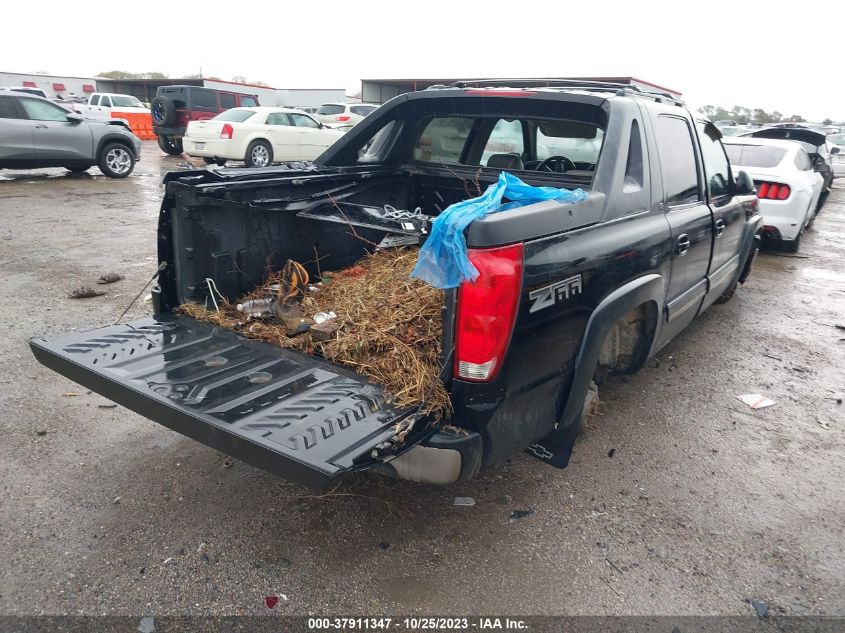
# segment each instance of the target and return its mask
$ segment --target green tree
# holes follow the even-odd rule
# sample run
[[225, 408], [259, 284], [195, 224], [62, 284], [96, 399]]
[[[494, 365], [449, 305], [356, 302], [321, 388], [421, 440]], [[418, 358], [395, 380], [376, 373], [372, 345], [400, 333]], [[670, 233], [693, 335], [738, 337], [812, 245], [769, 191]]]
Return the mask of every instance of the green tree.
[[833, 121], [829, 118], [825, 118], [822, 122], [823, 125], [832, 125]]
[[159, 72], [152, 72], [132, 73], [127, 71], [115, 70], [108, 71], [99, 73], [98, 76], [113, 79], [167, 79], [169, 75]]

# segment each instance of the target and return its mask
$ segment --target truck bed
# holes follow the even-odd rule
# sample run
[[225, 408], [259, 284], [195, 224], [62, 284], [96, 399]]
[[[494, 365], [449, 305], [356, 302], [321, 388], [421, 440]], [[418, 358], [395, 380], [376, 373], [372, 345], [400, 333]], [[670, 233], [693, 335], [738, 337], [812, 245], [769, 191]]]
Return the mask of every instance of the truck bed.
[[156, 319], [151, 318], [75, 334], [49, 341], [33, 340], [30, 345], [39, 362], [115, 402], [202, 443], [293, 481], [318, 490], [326, 489], [350, 473], [375, 465], [370, 455], [374, 447], [394, 436], [394, 425], [410, 413], [387, 405], [381, 388], [349, 370], [312, 356], [245, 338], [233, 332], [181, 316]]

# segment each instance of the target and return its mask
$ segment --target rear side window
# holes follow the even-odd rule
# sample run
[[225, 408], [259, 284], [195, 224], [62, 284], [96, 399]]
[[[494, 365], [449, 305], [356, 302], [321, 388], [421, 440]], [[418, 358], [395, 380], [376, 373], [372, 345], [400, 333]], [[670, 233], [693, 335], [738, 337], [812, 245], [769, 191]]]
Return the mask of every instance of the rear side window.
[[316, 114], [325, 115], [329, 115], [340, 114], [345, 111], [345, 106], [342, 104], [324, 104], [319, 107]]
[[220, 107], [224, 109], [228, 109], [236, 107], [236, 100], [235, 95], [226, 93], [220, 93]]
[[258, 106], [258, 102], [254, 97], [250, 96], [242, 96], [240, 99], [240, 104], [245, 107], [254, 107]]
[[90, 105], [95, 106], [99, 105], [100, 97], [99, 95], [94, 95], [91, 99]]
[[16, 119], [20, 118], [17, 111], [14, 101], [11, 97], [0, 96], [0, 118], [5, 119]]
[[220, 121], [239, 122], [243, 122], [247, 120], [255, 114], [255, 111], [232, 109], [219, 114], [211, 119], [219, 122]]
[[292, 113], [289, 115], [293, 121], [295, 126], [299, 127], [312, 128], [319, 129], [319, 125], [312, 119], [308, 115]]
[[810, 159], [806, 152], [802, 149], [799, 149], [796, 153], [794, 161], [797, 168], [802, 171], [808, 171], [812, 169], [812, 164]]
[[725, 144], [725, 148], [731, 164], [743, 167], [752, 167], [769, 168], [776, 167], [783, 159], [787, 152], [786, 148], [760, 145]]
[[730, 169], [728, 160], [719, 137], [719, 132], [713, 125], [702, 122], [698, 125], [705, 171], [711, 198], [717, 198], [732, 193]]
[[200, 89], [192, 90], [192, 104], [195, 109], [216, 109], [216, 102], [215, 93], [209, 90]]
[[666, 191], [666, 202], [670, 205], [681, 205], [695, 202], [700, 200], [697, 164], [690, 127], [685, 119], [669, 116], [659, 116], [657, 123], [657, 140], [663, 168]]
[[363, 116], [367, 116], [376, 109], [374, 106], [350, 106], [350, 112], [357, 115]]
[[440, 117], [430, 120], [417, 141], [414, 151], [414, 159], [419, 161], [457, 164], [461, 163], [461, 156], [473, 123], [472, 118], [462, 117]]

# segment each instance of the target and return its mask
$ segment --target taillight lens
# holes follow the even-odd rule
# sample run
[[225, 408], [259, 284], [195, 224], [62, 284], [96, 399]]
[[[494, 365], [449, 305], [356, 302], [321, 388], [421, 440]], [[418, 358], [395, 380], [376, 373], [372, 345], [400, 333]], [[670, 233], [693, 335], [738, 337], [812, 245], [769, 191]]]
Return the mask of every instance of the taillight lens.
[[220, 136], [221, 139], [231, 139], [233, 135], [233, 127], [229, 123], [225, 123], [222, 128]]
[[521, 291], [523, 264], [523, 244], [491, 249], [468, 249], [468, 257], [480, 274], [475, 281], [462, 283], [458, 291], [454, 371], [457, 377], [473, 381], [489, 381], [495, 378], [501, 366], [512, 332]]
[[757, 189], [757, 196], [759, 199], [780, 200], [784, 200], [788, 199], [791, 193], [791, 188], [785, 184], [770, 182], [755, 182]]
[[347, 115], [338, 115], [337, 117], [336, 115], [336, 120], [340, 122], [344, 122], [349, 120], [351, 116]]

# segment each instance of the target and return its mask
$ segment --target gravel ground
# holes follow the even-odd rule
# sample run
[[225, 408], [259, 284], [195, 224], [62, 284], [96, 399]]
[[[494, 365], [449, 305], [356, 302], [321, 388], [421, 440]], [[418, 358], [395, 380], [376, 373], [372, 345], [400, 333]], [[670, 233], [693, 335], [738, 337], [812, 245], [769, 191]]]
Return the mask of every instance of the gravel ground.
[[[798, 258], [761, 253], [751, 278], [730, 303], [711, 308], [640, 373], [602, 387], [602, 412], [579, 441], [570, 467], [560, 472], [524, 455], [471, 481], [436, 488], [365, 475], [322, 498], [239, 462], [227, 469], [225, 456], [119, 407], [36, 364], [27, 341], [112, 322], [155, 271], [155, 235], [161, 175], [179, 163], [146, 141], [142, 160], [129, 180], [109, 180], [98, 173], [72, 177], [59, 170], [0, 172], [0, 293], [3, 297], [0, 390], [0, 525], [0, 614], [246, 614], [266, 611], [265, 596], [281, 596], [276, 611], [293, 614], [447, 613], [592, 614], [753, 614], [750, 601], [764, 602], [774, 614], [845, 614], [845, 417], [837, 400], [845, 390], [845, 322], [845, 188], [840, 184], [806, 235]], [[68, 292], [112, 270], [125, 276], [100, 298], [67, 300]], [[754, 392], [772, 397], [778, 405], [753, 412], [734, 396]], [[455, 496], [473, 496], [473, 507], [453, 507]], [[149, 308], [136, 304], [129, 316], [143, 317]], [[514, 510], [531, 511], [523, 518], [511, 519]]]

